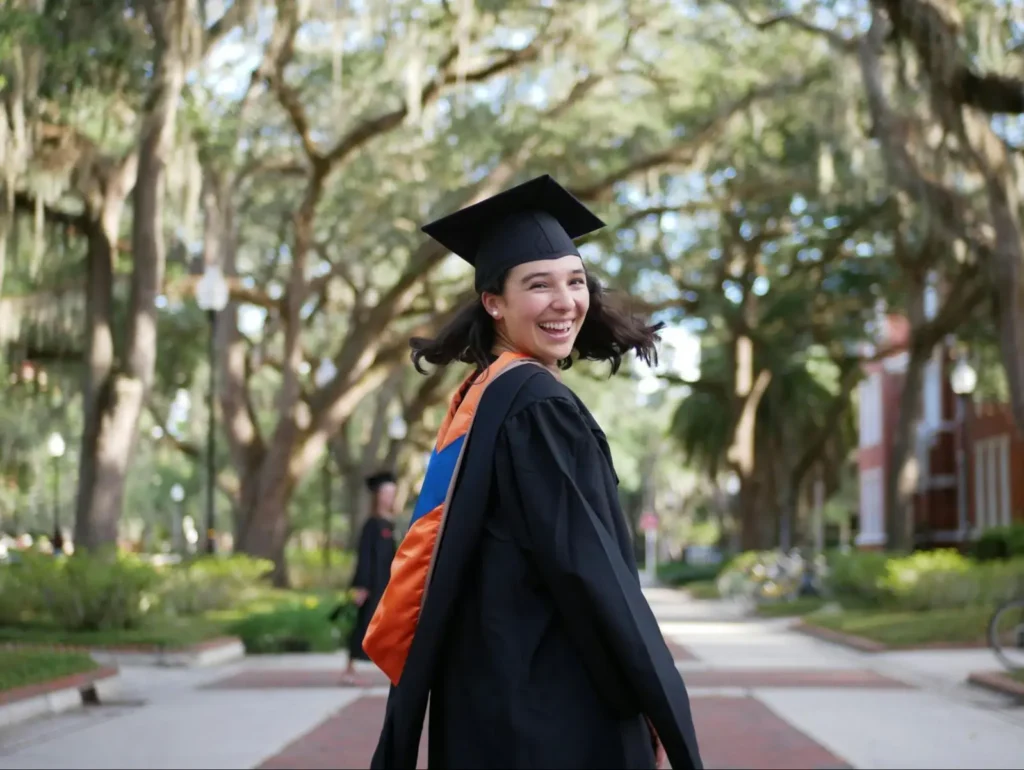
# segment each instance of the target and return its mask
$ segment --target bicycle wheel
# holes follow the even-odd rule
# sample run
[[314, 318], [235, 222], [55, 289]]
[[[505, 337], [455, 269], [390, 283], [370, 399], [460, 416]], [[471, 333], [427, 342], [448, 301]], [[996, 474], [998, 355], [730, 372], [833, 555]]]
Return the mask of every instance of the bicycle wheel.
[[1006, 603], [999, 607], [989, 622], [988, 633], [988, 642], [994, 653], [1004, 667], [1011, 671], [1024, 671], [1024, 599], [1017, 599]]

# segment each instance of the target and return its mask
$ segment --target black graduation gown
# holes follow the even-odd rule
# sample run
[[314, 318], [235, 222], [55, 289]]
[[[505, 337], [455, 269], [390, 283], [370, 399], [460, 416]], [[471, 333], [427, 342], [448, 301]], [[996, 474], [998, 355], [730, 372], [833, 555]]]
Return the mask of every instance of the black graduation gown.
[[393, 522], [379, 516], [371, 516], [365, 523], [362, 530], [358, 549], [356, 569], [352, 583], [352, 588], [362, 588], [368, 591], [367, 599], [358, 610], [356, 620], [349, 639], [349, 654], [352, 659], [368, 660], [362, 646], [364, 637], [374, 612], [386, 587], [390, 574], [391, 565], [396, 549], [393, 531]]
[[[429, 767], [434, 768], [653, 768], [655, 759], [644, 714], [655, 726], [674, 769], [701, 768], [686, 689], [640, 586], [628, 528], [618, 504], [617, 485], [606, 440], [591, 416], [570, 391], [547, 372], [530, 379], [515, 398], [492, 446], [474, 445], [473, 433], [466, 452], [490, 454], [493, 480], [487, 500], [476, 500], [482, 522], [469, 547], [459, 525], [474, 518], [474, 502], [459, 491], [474, 480], [460, 477], [441, 549], [464, 555], [464, 569], [438, 563], [403, 676], [389, 697], [388, 712], [373, 767], [412, 767], [422, 721], [423, 693], [429, 683]], [[451, 601], [429, 595], [456, 586], [460, 589]], [[466, 461], [466, 471], [479, 466], [475, 453]]]

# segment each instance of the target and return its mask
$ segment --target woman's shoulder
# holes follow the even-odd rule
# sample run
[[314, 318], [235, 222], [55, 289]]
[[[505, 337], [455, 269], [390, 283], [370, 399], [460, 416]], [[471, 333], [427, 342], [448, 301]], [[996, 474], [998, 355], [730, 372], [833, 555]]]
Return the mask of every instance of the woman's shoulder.
[[535, 410], [539, 407], [574, 412], [579, 412], [573, 392], [550, 371], [542, 367], [536, 366], [537, 371], [534, 375], [527, 378], [517, 393], [508, 413], [510, 419], [522, 414], [525, 410]]
[[521, 419], [528, 415], [553, 417], [573, 423], [603, 436], [601, 429], [594, 418], [575, 392], [551, 372], [544, 368], [535, 376], [528, 378], [517, 395], [508, 413], [508, 419]]
[[614, 476], [615, 472], [606, 436], [593, 416], [575, 393], [552, 373], [546, 370], [526, 381], [512, 404], [502, 430], [505, 435], [533, 436], [535, 441], [538, 436], [560, 436], [562, 440], [581, 446], [589, 445], [591, 449], [605, 455]]

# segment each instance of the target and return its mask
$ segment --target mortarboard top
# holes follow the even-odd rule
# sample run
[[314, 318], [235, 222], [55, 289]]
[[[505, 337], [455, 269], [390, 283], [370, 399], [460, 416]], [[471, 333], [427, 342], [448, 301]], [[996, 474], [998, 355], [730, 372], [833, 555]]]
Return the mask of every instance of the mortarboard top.
[[604, 223], [549, 175], [543, 175], [423, 226], [422, 231], [475, 267], [475, 288], [480, 293], [505, 272], [515, 266], [528, 262], [580, 254], [572, 240], [604, 227]]
[[381, 471], [365, 478], [366, 487], [372, 492], [376, 492], [382, 484], [391, 483], [396, 483], [397, 479], [393, 473], [389, 471]]

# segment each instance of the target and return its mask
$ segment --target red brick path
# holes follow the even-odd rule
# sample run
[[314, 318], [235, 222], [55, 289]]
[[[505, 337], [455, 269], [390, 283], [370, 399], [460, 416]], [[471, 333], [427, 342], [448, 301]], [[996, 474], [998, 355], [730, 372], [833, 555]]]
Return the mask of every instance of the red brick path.
[[[708, 770], [740, 768], [815, 770], [847, 767], [844, 761], [786, 722], [754, 697], [695, 696], [691, 698], [702, 755]], [[268, 770], [321, 770], [368, 767], [378, 737], [386, 698], [366, 695], [342, 709], [259, 766]], [[767, 669], [712, 669], [686, 671], [684, 677], [689, 688], [729, 687], [744, 688], [775, 687], [854, 687], [899, 688], [907, 685], [867, 670]], [[340, 670], [299, 671], [277, 670], [250, 670], [207, 685], [212, 688], [248, 688], [335, 687], [342, 686]], [[665, 639], [676, 661], [696, 661], [696, 657], [680, 644]], [[387, 686], [386, 676], [378, 672], [360, 675], [369, 686]], [[419, 767], [426, 768], [426, 725], [422, 739]]]
[[698, 660], [696, 656], [691, 653], [688, 649], [681, 645], [674, 642], [666, 637], [665, 641], [668, 648], [672, 654], [674, 660], [678, 662], [683, 661], [694, 661]]
[[[849, 767], [842, 760], [777, 716], [754, 698], [698, 697], [692, 700], [695, 722], [703, 759], [708, 770], [739, 768], [814, 770]], [[346, 707], [260, 765], [264, 770], [330, 770], [334, 768], [366, 768], [374, 750], [386, 700], [381, 697], [364, 697]], [[418, 767], [425, 768], [425, 730]]]
[[[767, 669], [714, 669], [683, 672], [683, 678], [689, 688], [727, 687], [750, 688], [779, 687], [823, 687], [836, 688], [863, 687], [891, 689], [908, 687], [908, 685], [867, 670]], [[272, 689], [338, 687], [350, 686], [341, 682], [342, 673], [335, 670], [296, 670], [280, 669], [262, 670], [257, 669], [242, 672], [205, 685], [205, 689]], [[364, 687], [386, 687], [390, 683], [381, 672], [359, 674]]]
[[[386, 698], [367, 696], [343, 708], [309, 732], [295, 740], [276, 755], [264, 761], [259, 767], [263, 770], [333, 770], [337, 768], [368, 768], [380, 731], [386, 702]], [[419, 767], [425, 768], [425, 745], [426, 729], [424, 729]]]

